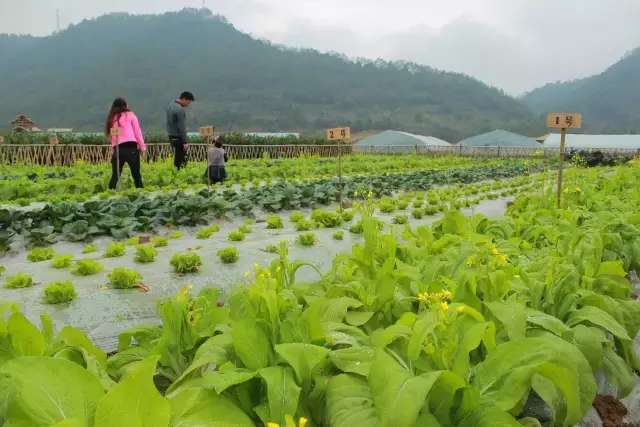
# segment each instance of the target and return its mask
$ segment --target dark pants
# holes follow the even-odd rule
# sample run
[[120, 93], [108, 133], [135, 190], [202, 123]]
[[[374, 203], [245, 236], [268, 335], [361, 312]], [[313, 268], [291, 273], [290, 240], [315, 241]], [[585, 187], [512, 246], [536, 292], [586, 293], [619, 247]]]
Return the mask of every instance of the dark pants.
[[226, 170], [224, 166], [209, 166], [207, 171], [205, 171], [205, 179], [210, 179], [210, 183], [213, 184], [219, 183], [223, 183], [226, 177], [227, 177]]
[[118, 145], [116, 149], [113, 153], [111, 161], [112, 165], [112, 175], [109, 184], [109, 189], [115, 189], [123, 167], [125, 163], [129, 166], [136, 188], [142, 188], [143, 184], [140, 169], [140, 153], [137, 144], [134, 142], [126, 142]]
[[181, 168], [186, 166], [187, 162], [185, 146], [185, 142], [182, 138], [176, 137], [169, 137], [171, 145], [174, 151], [174, 165], [177, 169], [181, 169]]

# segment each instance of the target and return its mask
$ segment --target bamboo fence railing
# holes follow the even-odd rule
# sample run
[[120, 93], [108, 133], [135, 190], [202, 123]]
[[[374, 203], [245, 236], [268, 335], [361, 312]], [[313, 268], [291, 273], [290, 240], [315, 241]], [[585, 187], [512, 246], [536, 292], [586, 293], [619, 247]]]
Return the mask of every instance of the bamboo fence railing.
[[[415, 154], [435, 156], [452, 155], [474, 157], [541, 157], [559, 154], [557, 149], [530, 147], [469, 147], [457, 145], [447, 146], [388, 146], [362, 147], [346, 145], [229, 145], [224, 147], [231, 159], [255, 159], [267, 156], [271, 158], [294, 158], [303, 156], [336, 157], [341, 149], [343, 155], [356, 154]], [[82, 145], [78, 144], [58, 145], [43, 145], [31, 144], [27, 145], [5, 144], [0, 146], [0, 164], [29, 164], [51, 166], [71, 166], [78, 162], [93, 164], [110, 162], [112, 151], [110, 145]], [[168, 144], [147, 144], [147, 151], [143, 156], [143, 161], [150, 162], [165, 160], [173, 156], [172, 147]], [[205, 144], [189, 144], [188, 149], [188, 157], [190, 161], [205, 161], [209, 146]], [[639, 150], [623, 149], [586, 149], [581, 151], [599, 151], [610, 154], [633, 155], [637, 154]]]

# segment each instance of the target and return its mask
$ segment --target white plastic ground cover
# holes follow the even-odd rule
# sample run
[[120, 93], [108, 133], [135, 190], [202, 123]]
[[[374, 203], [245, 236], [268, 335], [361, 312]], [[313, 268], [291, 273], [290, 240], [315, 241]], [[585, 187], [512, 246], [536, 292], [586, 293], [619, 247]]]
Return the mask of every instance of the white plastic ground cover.
[[[114, 240], [110, 238], [99, 238], [93, 242], [98, 248], [97, 252], [90, 254], [81, 254], [84, 244], [60, 242], [52, 246], [57, 254], [70, 253], [77, 259], [89, 258], [97, 260], [104, 265], [104, 271], [95, 275], [86, 277], [75, 276], [68, 270], [56, 270], [50, 266], [50, 261], [35, 263], [27, 261], [25, 250], [10, 253], [0, 260], [7, 269], [4, 278], [19, 272], [25, 272], [32, 275], [36, 285], [30, 288], [20, 289], [0, 288], [0, 301], [18, 302], [27, 317], [36, 323], [41, 313], [49, 313], [57, 326], [69, 325], [85, 330], [95, 343], [107, 351], [116, 350], [117, 336], [122, 330], [136, 325], [157, 323], [156, 304], [159, 299], [171, 296], [187, 285], [192, 285], [194, 293], [209, 285], [225, 290], [249, 280], [245, 273], [253, 271], [255, 263], [266, 265], [277, 256], [263, 251], [267, 246], [286, 240], [290, 242], [290, 258], [311, 262], [323, 272], [328, 271], [334, 258], [338, 253], [350, 251], [353, 244], [360, 241], [363, 237], [348, 232], [349, 224], [344, 224], [340, 229], [344, 229], [344, 241], [336, 241], [331, 236], [338, 229], [319, 229], [314, 231], [318, 241], [314, 246], [306, 248], [295, 242], [299, 234], [288, 220], [289, 212], [281, 212], [286, 227], [281, 230], [267, 230], [265, 223], [257, 223], [251, 226], [253, 231], [241, 242], [231, 242], [227, 240], [228, 233], [241, 225], [245, 219], [237, 218], [231, 221], [220, 221], [221, 230], [209, 239], [201, 240], [194, 238], [198, 229], [184, 229], [184, 235], [179, 239], [169, 241], [169, 247], [158, 248], [158, 255], [155, 261], [149, 264], [137, 264], [134, 260], [135, 247], [128, 247], [125, 255], [118, 258], [103, 258], [105, 247]], [[116, 267], [126, 267], [141, 272], [144, 282], [151, 289], [147, 294], [136, 290], [120, 290], [108, 288], [106, 276]], [[43, 303], [43, 290], [47, 283], [70, 279], [74, 284], [79, 297], [67, 304], [49, 305]], [[181, 276], [173, 273], [169, 258], [176, 253], [195, 250], [204, 261], [200, 273]], [[488, 200], [473, 208], [464, 210], [466, 214], [481, 213], [493, 217], [503, 214], [509, 199]], [[240, 250], [240, 259], [236, 264], [224, 265], [217, 255], [219, 249], [233, 245]], [[298, 275], [298, 280], [311, 281], [318, 279], [318, 273], [310, 268], [302, 268]], [[409, 223], [413, 226], [430, 223], [440, 217], [436, 215], [419, 220], [410, 218]], [[390, 225], [393, 215], [380, 215], [381, 219]]]

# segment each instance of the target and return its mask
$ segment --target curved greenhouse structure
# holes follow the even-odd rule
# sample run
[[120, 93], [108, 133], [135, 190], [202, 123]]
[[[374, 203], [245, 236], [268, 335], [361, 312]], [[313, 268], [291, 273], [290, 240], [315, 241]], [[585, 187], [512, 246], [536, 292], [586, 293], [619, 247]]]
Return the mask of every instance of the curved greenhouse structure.
[[452, 145], [446, 141], [435, 137], [412, 134], [407, 132], [388, 130], [366, 138], [354, 144], [354, 150], [368, 152], [413, 152], [433, 150], [437, 151], [442, 150], [449, 150]]
[[519, 134], [504, 130], [499, 129], [484, 134], [478, 135], [462, 140], [457, 144], [467, 147], [526, 147], [537, 148], [541, 145], [533, 139]]

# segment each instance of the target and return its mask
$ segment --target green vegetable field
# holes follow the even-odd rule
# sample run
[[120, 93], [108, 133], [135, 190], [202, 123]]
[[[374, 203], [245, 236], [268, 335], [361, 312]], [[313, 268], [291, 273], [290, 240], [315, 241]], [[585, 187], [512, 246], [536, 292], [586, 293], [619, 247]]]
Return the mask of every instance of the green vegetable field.
[[556, 206], [555, 174], [543, 160], [357, 155], [345, 157], [342, 193], [347, 206], [338, 206], [340, 184], [335, 175], [335, 159], [246, 160], [229, 162], [229, 183], [208, 190], [202, 181], [203, 168], [195, 164], [178, 173], [162, 162], [142, 165], [148, 188], [133, 191], [127, 177], [119, 194], [106, 191], [107, 167], [35, 168], [14, 165], [0, 167], [0, 265], [0, 426], [108, 427], [266, 426], [271, 427], [399, 427], [588, 426], [600, 394], [611, 394], [629, 409], [628, 422], [639, 419], [640, 281], [640, 164], [590, 168], [573, 166], [566, 170], [561, 209]]

